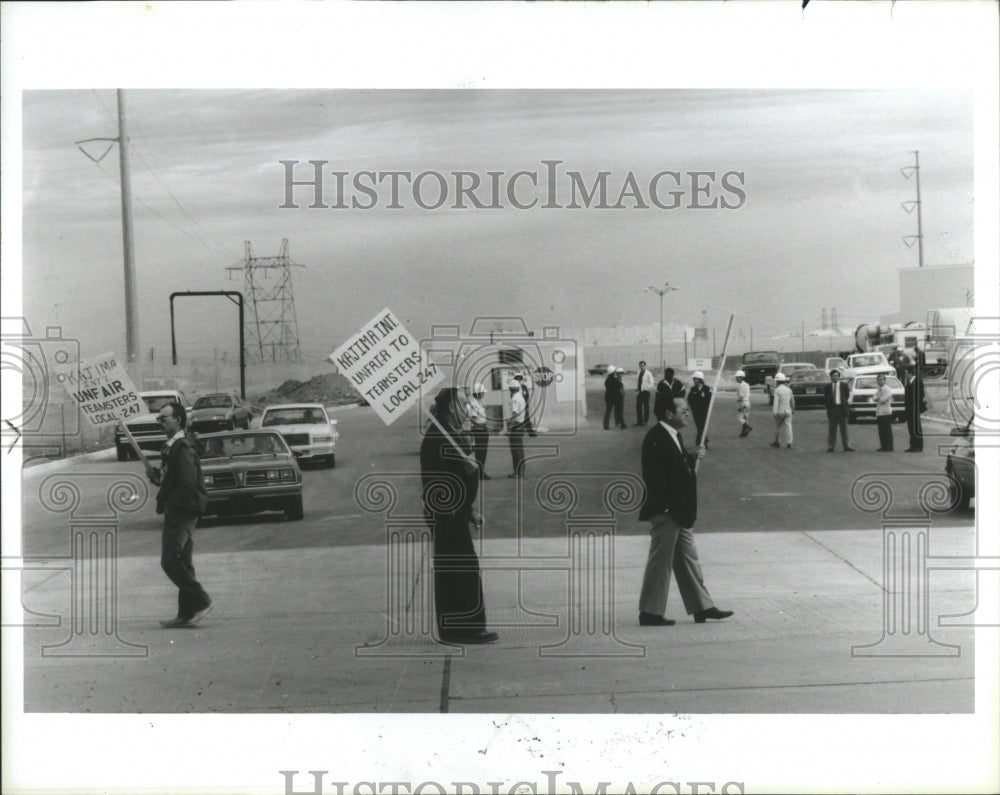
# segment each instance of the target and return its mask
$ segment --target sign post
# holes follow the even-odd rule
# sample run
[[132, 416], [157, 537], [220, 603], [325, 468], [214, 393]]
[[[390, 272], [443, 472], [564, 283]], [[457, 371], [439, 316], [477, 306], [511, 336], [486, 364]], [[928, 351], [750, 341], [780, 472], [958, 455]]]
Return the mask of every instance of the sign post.
[[[734, 317], [731, 313], [728, 323], [721, 357], [715, 380], [713, 386], [705, 421], [705, 424], [702, 436], [704, 440], [708, 438], [708, 429], [714, 405], [725, 364]], [[696, 473], [701, 460], [699, 457], [695, 463], [695, 471]]]

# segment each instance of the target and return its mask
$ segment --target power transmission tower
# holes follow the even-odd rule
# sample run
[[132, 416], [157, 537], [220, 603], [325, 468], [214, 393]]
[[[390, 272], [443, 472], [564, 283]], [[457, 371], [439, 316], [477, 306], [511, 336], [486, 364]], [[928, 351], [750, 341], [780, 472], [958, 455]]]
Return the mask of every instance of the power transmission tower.
[[288, 253], [288, 240], [283, 238], [279, 255], [272, 257], [254, 257], [250, 241], [245, 241], [245, 261], [240, 265], [227, 268], [231, 277], [234, 272], [241, 271], [244, 279], [244, 300], [249, 308], [245, 322], [246, 356], [249, 363], [286, 361], [301, 362], [295, 305], [291, 277], [291, 267], [304, 267], [291, 261]]

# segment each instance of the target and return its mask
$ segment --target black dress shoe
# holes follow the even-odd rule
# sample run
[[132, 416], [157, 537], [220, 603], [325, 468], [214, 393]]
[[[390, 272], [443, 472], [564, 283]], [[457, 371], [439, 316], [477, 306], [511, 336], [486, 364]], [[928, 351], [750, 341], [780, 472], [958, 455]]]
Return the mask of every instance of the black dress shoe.
[[476, 644], [480, 645], [493, 643], [499, 641], [499, 636], [497, 633], [483, 630], [477, 631], [455, 631], [439, 632], [439, 642], [462, 645], [466, 644]]
[[640, 626], [671, 626], [675, 624], [675, 620], [665, 618], [664, 616], [640, 611], [639, 622]]
[[733, 615], [734, 611], [727, 611], [719, 610], [716, 606], [705, 610], [694, 612], [694, 619], [696, 623], [705, 623], [706, 619], [722, 620]]
[[846, 447], [845, 449], [844, 447], [844, 452], [853, 452], [855, 448], [851, 447]]

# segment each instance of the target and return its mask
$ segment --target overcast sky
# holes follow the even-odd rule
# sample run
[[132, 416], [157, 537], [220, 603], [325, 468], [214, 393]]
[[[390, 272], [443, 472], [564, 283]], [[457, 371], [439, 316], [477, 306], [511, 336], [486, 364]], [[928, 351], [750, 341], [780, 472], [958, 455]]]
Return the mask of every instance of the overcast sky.
[[[710, 327], [723, 328], [729, 312], [760, 336], [820, 327], [822, 309], [834, 309], [846, 327], [898, 310], [897, 270], [917, 266], [917, 251], [901, 239], [916, 232], [916, 217], [900, 205], [915, 198], [915, 181], [900, 174], [920, 151], [925, 263], [972, 263], [973, 144], [971, 92], [935, 90], [301, 90], [231, 91], [193, 90], [127, 90], [141, 345], [169, 344], [168, 293], [181, 290], [241, 289], [242, 279], [227, 279], [227, 268], [241, 263], [245, 240], [258, 256], [276, 255], [284, 237], [296, 262], [293, 283], [301, 344], [306, 351], [330, 351], [385, 305], [390, 307], [421, 337], [434, 322], [467, 325], [475, 316], [523, 316], [531, 328], [648, 324], [658, 320], [658, 300], [640, 288], [668, 281], [681, 289], [666, 298], [667, 319], [694, 325], [706, 311]], [[23, 94], [23, 284], [25, 316], [39, 325], [58, 323], [91, 354], [124, 346], [122, 235], [116, 146], [96, 165], [74, 145], [80, 139], [116, 136], [116, 94], [105, 90], [30, 90]], [[332, 205], [338, 198], [332, 171], [347, 172], [347, 196], [372, 201], [350, 185], [358, 171], [440, 171], [449, 182], [449, 202], [437, 210], [420, 209], [407, 182], [400, 183], [401, 209], [390, 209], [389, 181], [378, 184], [374, 209], [310, 209], [312, 189], [296, 188], [297, 209], [283, 209], [285, 169], [280, 160], [300, 160], [296, 179], [311, 178], [310, 160], [327, 160], [324, 200]], [[628, 196], [620, 209], [545, 209], [545, 160], [558, 160], [558, 202], [569, 205], [569, 171], [577, 171], [588, 186], [605, 170], [612, 205], [631, 171], [647, 206]], [[181, 342], [212, 348], [235, 327], [221, 298], [177, 308]], [[454, 209], [454, 171], [472, 171], [484, 184], [476, 194], [490, 202], [489, 172], [501, 172], [501, 209]], [[681, 173], [681, 207], [665, 210], [650, 203], [649, 182], [662, 170]], [[511, 175], [520, 170], [538, 173], [537, 191], [521, 177], [514, 197], [540, 205], [526, 211], [513, 207], [503, 191]], [[687, 172], [716, 172], [707, 193], [694, 198]], [[424, 204], [437, 200], [438, 184], [431, 178], [420, 186]], [[691, 209], [714, 199], [740, 205], [737, 209]], [[669, 206], [673, 180], [660, 181], [658, 199]], [[725, 172], [741, 172], [730, 180], [746, 197], [721, 187]], [[97, 158], [108, 144], [94, 141], [86, 149]]]

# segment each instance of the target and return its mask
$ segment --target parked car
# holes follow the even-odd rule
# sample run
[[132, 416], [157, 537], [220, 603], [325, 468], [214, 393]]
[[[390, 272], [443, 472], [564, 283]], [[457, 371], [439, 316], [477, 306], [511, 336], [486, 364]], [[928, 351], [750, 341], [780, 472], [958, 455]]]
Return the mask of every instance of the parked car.
[[588, 369], [588, 373], [591, 375], [598, 375], [603, 376], [607, 375], [607, 369], [609, 365], [605, 363], [599, 363]]
[[829, 374], [833, 369], [837, 369], [842, 376], [846, 377], [846, 371], [848, 367], [846, 360], [844, 358], [837, 356], [839, 357], [827, 357], [825, 360], [823, 370]]
[[768, 376], [773, 377], [777, 373], [781, 363], [781, 358], [777, 351], [752, 351], [742, 354], [741, 367], [745, 374], [745, 382], [752, 386], [757, 385], [764, 385]]
[[194, 403], [188, 415], [188, 428], [200, 434], [239, 428], [249, 429], [252, 416], [252, 410], [249, 404], [245, 403], [233, 393], [214, 393], [201, 396]]
[[[876, 375], [855, 376], [850, 379], [849, 406], [848, 423], [854, 423], [860, 417], [875, 419], [876, 413], [875, 394], [878, 388]], [[898, 422], [905, 421], [905, 389], [902, 383], [894, 376], [886, 376], [886, 384], [890, 389], [892, 396], [891, 406], [894, 420]]]
[[790, 378], [793, 373], [805, 370], [811, 371], [819, 369], [814, 364], [806, 362], [782, 362], [778, 370]]
[[[125, 424], [141, 449], [158, 455], [167, 438], [163, 428], [156, 419], [163, 405], [173, 402], [179, 403], [187, 409], [189, 404], [183, 392], [179, 390], [157, 390], [155, 391], [143, 391], [138, 394], [146, 406], [147, 413], [128, 419]], [[115, 442], [118, 462], [138, 458], [124, 431], [117, 424], [115, 432]]]
[[945, 469], [949, 477], [951, 501], [954, 508], [963, 511], [968, 510], [971, 499], [975, 497], [975, 458], [973, 420], [971, 419], [965, 427], [953, 427], [950, 434], [955, 440], [947, 455]]
[[848, 357], [846, 369], [841, 371], [842, 377], [849, 377], [865, 375], [875, 375], [879, 373], [895, 376], [896, 372], [894, 367], [888, 361], [885, 355], [880, 352], [870, 352], [853, 354]]
[[790, 375], [788, 384], [794, 396], [796, 409], [815, 407], [824, 407], [825, 403], [824, 389], [827, 384], [831, 383], [831, 378], [827, 372], [814, 367], [810, 369], [804, 369], [794, 372]]
[[243, 430], [206, 434], [199, 437], [202, 446], [201, 463], [203, 480], [208, 496], [206, 515], [225, 515], [250, 514], [270, 510], [283, 511], [289, 519], [298, 520], [304, 518], [301, 471], [292, 452], [279, 433], [262, 429], [247, 431]]
[[330, 419], [324, 406], [318, 403], [273, 404], [264, 409], [260, 418], [260, 427], [274, 430], [280, 433], [296, 457], [301, 461], [315, 461], [322, 462], [331, 467], [335, 466], [335, 446], [339, 436], [336, 419]]

